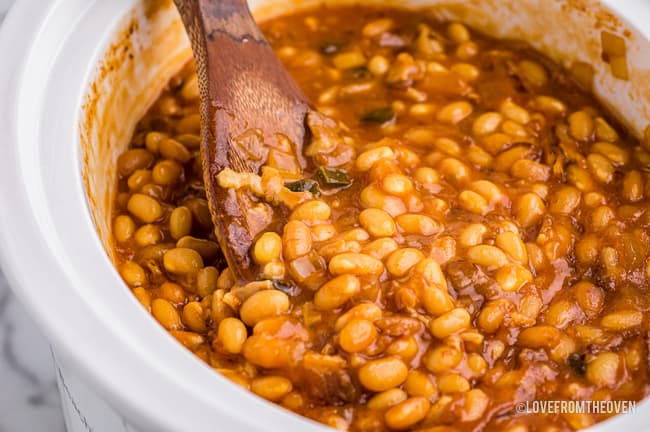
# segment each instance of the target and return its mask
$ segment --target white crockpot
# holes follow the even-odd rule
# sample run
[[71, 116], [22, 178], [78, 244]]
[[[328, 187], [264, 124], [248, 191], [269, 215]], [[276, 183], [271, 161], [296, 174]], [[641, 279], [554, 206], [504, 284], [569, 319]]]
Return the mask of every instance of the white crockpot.
[[[59, 379], [69, 430], [107, 432], [134, 431], [318, 431], [327, 429], [259, 399], [219, 375], [178, 344], [141, 307], [119, 277], [111, 262], [110, 210], [115, 186], [115, 159], [126, 147], [135, 125], [167, 81], [191, 55], [180, 21], [170, 0], [19, 0], [8, 16], [0, 35], [0, 262], [13, 287], [52, 343], [59, 367]], [[448, 0], [376, 1], [367, 3], [423, 5], [441, 4], [441, 16], [460, 19], [490, 34], [523, 39], [568, 67], [576, 60], [593, 65], [596, 91], [639, 136], [650, 119], [650, 26], [650, 0], [606, 0], [604, 6], [594, 0]], [[615, 79], [601, 57], [601, 31], [615, 33], [626, 39], [629, 81]], [[634, 414], [619, 416], [592, 429], [601, 431], [650, 430], [650, 405], [641, 402]], [[258, 17], [263, 18], [331, 0], [257, 1], [250, 2]]]

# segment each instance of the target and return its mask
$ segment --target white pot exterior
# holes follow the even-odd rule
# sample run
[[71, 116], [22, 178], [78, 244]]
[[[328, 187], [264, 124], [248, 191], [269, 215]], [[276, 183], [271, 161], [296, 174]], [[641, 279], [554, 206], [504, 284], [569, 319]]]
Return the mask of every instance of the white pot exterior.
[[[159, 29], [148, 27], [145, 10], [153, 3], [172, 8], [170, 0], [97, 0], [19, 0], [0, 31], [0, 222], [0, 263], [16, 292], [51, 341], [61, 367], [60, 388], [66, 408], [66, 420], [72, 432], [173, 431], [323, 431], [327, 428], [276, 407], [227, 381], [182, 347], [140, 307], [113, 267], [105, 247], [110, 240], [108, 211], [115, 175], [114, 158], [126, 145], [134, 124], [181, 61], [187, 57], [187, 44], [179, 34], [180, 24], [173, 22], [171, 9], [159, 16], [158, 24], [177, 29], [166, 40], [165, 53], [171, 60], [163, 64], [135, 58], [133, 69], [121, 71], [119, 77], [138, 77], [140, 82], [110, 79], [111, 72], [98, 70], [114, 42], [129, 37], [136, 52], [150, 52], [148, 45]], [[625, 22], [605, 24], [618, 32], [623, 26], [632, 31], [627, 38], [630, 82], [615, 81], [599, 59], [594, 23], [603, 17], [597, 14], [581, 16], [563, 11], [558, 0], [529, 0], [514, 2], [506, 0], [413, 0], [410, 4], [456, 4], [446, 16], [461, 16], [479, 28], [496, 31], [495, 22], [508, 23], [497, 28], [502, 35], [526, 39], [560, 61], [575, 58], [595, 64], [597, 92], [624, 116], [629, 126], [640, 134], [650, 117], [650, 29], [641, 27], [650, 21], [650, 4], [647, 0], [605, 1]], [[650, 404], [639, 403], [635, 414], [620, 416], [592, 428], [596, 431], [650, 430]], [[297, 7], [293, 0], [271, 10], [265, 1], [251, 1], [262, 16]], [[90, 106], [96, 107], [111, 130], [88, 123]], [[134, 36], [125, 36], [124, 27], [134, 16], [140, 20]], [[595, 5], [593, 0], [573, 0], [573, 4]], [[302, 0], [299, 5], [314, 4], [318, 0]], [[104, 101], [89, 105], [94, 95]], [[114, 91], [122, 84], [124, 92]]]

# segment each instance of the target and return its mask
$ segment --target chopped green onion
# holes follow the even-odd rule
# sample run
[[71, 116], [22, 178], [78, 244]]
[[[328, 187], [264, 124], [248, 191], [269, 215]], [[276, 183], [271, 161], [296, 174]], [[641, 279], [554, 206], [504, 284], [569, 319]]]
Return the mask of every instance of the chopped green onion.
[[363, 115], [360, 119], [364, 122], [371, 123], [377, 123], [382, 124], [387, 122], [394, 118], [394, 112], [391, 106], [387, 106], [370, 111]]
[[316, 174], [320, 182], [322, 187], [327, 188], [336, 188], [349, 186], [352, 182], [348, 175], [346, 171], [339, 169], [324, 167], [320, 167]]
[[285, 183], [285, 187], [294, 192], [305, 192], [307, 191], [312, 193], [316, 197], [320, 196], [320, 191], [319, 186], [317, 181], [310, 179], [302, 179], [296, 181]]

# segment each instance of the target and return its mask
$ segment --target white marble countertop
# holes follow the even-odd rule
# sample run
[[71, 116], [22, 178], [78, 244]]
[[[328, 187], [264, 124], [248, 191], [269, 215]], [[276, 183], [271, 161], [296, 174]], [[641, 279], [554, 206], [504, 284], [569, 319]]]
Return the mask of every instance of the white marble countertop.
[[[51, 351], [48, 344], [11, 292], [6, 281], [0, 272], [0, 432], [64, 432], [65, 428], [56, 381]], [[13, 0], [0, 0], [0, 27], [5, 14]]]

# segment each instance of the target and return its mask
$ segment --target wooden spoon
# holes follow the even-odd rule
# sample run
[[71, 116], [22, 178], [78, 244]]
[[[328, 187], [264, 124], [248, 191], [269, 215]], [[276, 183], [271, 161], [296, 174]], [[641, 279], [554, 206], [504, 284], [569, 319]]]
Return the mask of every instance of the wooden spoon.
[[272, 152], [274, 159], [281, 159], [299, 171], [306, 167], [302, 147], [308, 133], [304, 123], [311, 104], [277, 58], [255, 22], [245, 0], [174, 0], [182, 18], [192, 46], [198, 75], [201, 98], [202, 142], [201, 148], [205, 188], [218, 240], [235, 277], [242, 282], [255, 280], [258, 270], [249, 252], [257, 234], [268, 224], [260, 220], [252, 209], [255, 203], [249, 192], [224, 189], [217, 183], [217, 174], [227, 167], [239, 172], [258, 173]]

